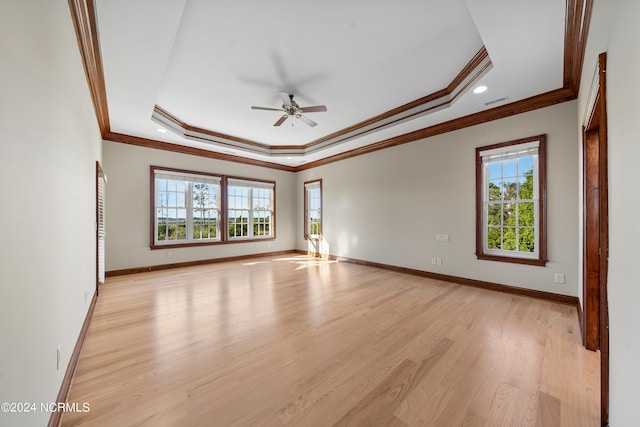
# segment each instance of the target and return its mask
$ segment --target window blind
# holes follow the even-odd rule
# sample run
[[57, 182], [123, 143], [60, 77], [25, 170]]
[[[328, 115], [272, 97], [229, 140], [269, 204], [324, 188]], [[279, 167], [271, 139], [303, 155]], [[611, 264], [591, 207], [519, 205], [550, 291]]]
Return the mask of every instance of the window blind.
[[234, 178], [228, 178], [227, 182], [229, 186], [239, 187], [258, 188], [269, 189], [273, 189], [275, 183], [256, 181], [243, 180]]
[[520, 144], [512, 146], [502, 148], [498, 148], [482, 151], [478, 154], [482, 157], [483, 162], [499, 160], [506, 160], [514, 158], [523, 157], [527, 155], [534, 155], [538, 153], [540, 143], [538, 140]]
[[195, 175], [179, 172], [164, 171], [160, 172], [155, 172], [155, 178], [159, 179], [178, 180], [219, 185], [221, 181], [220, 177], [213, 176], [209, 176]]

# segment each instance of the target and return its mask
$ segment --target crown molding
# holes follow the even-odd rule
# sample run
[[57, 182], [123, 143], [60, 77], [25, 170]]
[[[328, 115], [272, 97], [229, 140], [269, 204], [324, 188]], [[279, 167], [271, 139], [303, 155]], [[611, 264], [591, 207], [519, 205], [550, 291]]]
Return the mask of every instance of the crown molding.
[[106, 90], [101, 55], [98, 33], [96, 10], [94, 0], [68, 0], [72, 19], [74, 26], [84, 68], [99, 128], [102, 134], [110, 130], [110, 126]]
[[567, 0], [566, 4], [565, 25], [564, 66], [563, 83], [563, 87], [568, 88], [573, 91], [576, 97], [578, 96], [586, 46], [593, 7], [593, 0]]
[[[593, 6], [593, 0], [566, 0], [566, 6], [563, 87], [549, 92], [435, 125], [302, 165], [294, 167], [170, 143], [112, 132], [110, 127], [105, 85], [98, 35], [95, 0], [69, 0], [71, 14], [98, 123], [103, 139], [110, 141], [235, 162], [293, 172], [300, 171], [444, 133], [575, 99], [578, 94], [589, 27]], [[471, 84], [465, 84], [465, 78], [476, 80], [472, 71], [485, 72], [480, 64], [488, 58], [484, 46], [451, 83], [444, 89], [330, 135], [301, 146], [279, 146], [282, 155], [289, 156], [308, 154], [338, 143], [379, 130], [380, 126], [385, 126], [423, 114], [428, 114], [430, 109], [439, 108], [434, 101], [439, 99], [450, 103]], [[153, 112], [178, 129], [186, 129], [194, 133], [193, 140], [206, 142], [208, 138], [229, 137], [222, 134], [188, 125], [156, 105]], [[221, 141], [229, 147], [240, 148], [235, 144], [244, 144], [254, 150], [262, 149], [269, 150], [269, 145], [233, 137], [228, 141]], [[303, 154], [297, 153], [301, 149]]]
[[440, 90], [369, 119], [355, 125], [309, 143], [303, 146], [307, 149], [311, 148], [310, 153], [316, 151], [320, 148], [328, 148], [323, 145], [328, 142], [340, 143], [393, 125], [449, 107], [468, 87], [487, 73], [493, 66], [485, 46], [482, 47], [449, 84], [446, 88]]
[[228, 148], [238, 149], [256, 154], [274, 157], [308, 155], [396, 125], [449, 107], [476, 81], [486, 74], [493, 66], [485, 47], [483, 46], [446, 87], [411, 102], [395, 108], [306, 144], [282, 146], [276, 145], [269, 145], [241, 138], [188, 124], [166, 110], [156, 105], [152, 114], [152, 120], [185, 139], [208, 143]]
[[126, 134], [116, 133], [110, 131], [103, 134], [103, 140], [138, 146], [147, 148], [156, 149], [191, 155], [239, 163], [291, 172], [297, 171], [295, 167], [269, 162], [238, 156], [215, 152], [208, 150], [150, 139], [130, 135]]
[[296, 167], [296, 172], [313, 168], [369, 153], [435, 136], [499, 119], [572, 100], [576, 96], [568, 89], [563, 88], [501, 106], [455, 119], [368, 145], [325, 158]]
[[[274, 147], [254, 141], [222, 133], [188, 124], [159, 106], [155, 104], [151, 119], [155, 122], [177, 135], [185, 139], [208, 143], [225, 148], [236, 149], [257, 154], [269, 156], [273, 156]], [[282, 156], [289, 156], [296, 155], [286, 149], [289, 148], [295, 150], [300, 147], [284, 147], [279, 147]], [[297, 153], [300, 155], [305, 153]]]

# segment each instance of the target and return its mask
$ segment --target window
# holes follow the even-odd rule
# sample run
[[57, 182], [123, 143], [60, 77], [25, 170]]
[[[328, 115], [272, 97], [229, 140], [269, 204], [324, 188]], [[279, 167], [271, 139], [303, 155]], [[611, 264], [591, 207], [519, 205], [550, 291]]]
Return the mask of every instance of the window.
[[305, 228], [304, 233], [305, 239], [319, 239], [322, 233], [322, 180], [305, 182], [304, 186], [305, 200]]
[[476, 255], [480, 259], [511, 262], [535, 265], [545, 265], [547, 260], [546, 255], [546, 136], [543, 135], [514, 141], [476, 148], [476, 216], [477, 220], [476, 241]]
[[[191, 246], [226, 243], [233, 241], [274, 238], [275, 234], [274, 201], [275, 183], [232, 178], [204, 173], [151, 166], [151, 249], [184, 246]], [[227, 194], [226, 201], [221, 195]]]
[[154, 230], [154, 245], [161, 245], [194, 242], [217, 241], [220, 237], [218, 226], [220, 217], [220, 177], [208, 175], [195, 175], [181, 171], [155, 170], [154, 176], [155, 186], [154, 197], [155, 201]]
[[273, 183], [252, 181], [230, 178], [228, 178], [228, 235], [229, 239], [251, 239], [268, 238], [272, 237], [273, 211]]

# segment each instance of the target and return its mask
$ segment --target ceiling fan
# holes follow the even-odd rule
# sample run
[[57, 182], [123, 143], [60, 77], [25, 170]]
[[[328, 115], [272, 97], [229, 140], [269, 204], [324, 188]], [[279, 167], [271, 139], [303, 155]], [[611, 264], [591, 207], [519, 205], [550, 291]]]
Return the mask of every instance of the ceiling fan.
[[273, 108], [253, 106], [250, 108], [257, 110], [280, 111], [285, 113], [274, 123], [274, 126], [280, 126], [288, 117], [297, 118], [312, 127], [316, 126], [318, 124], [301, 113], [320, 112], [326, 112], [327, 110], [326, 106], [322, 105], [305, 107], [300, 107], [294, 100], [294, 95], [286, 92], [279, 92], [283, 102], [282, 108]]

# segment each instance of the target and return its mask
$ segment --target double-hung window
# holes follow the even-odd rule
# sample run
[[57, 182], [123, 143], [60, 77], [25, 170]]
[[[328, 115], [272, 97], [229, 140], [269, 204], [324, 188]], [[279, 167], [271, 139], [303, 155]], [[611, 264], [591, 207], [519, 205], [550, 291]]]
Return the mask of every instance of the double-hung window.
[[221, 184], [221, 177], [210, 175], [192, 174], [185, 171], [152, 169], [154, 189], [153, 246], [171, 245], [187, 243], [202, 243], [220, 241], [219, 227], [221, 214], [220, 200]]
[[539, 136], [482, 147], [476, 148], [476, 199], [477, 211], [476, 254], [479, 259], [502, 261], [538, 265], [546, 265], [546, 205], [545, 201], [546, 189], [546, 135]]
[[271, 238], [273, 234], [273, 219], [274, 215], [273, 204], [274, 183], [231, 178], [227, 178], [228, 207], [228, 236], [229, 240]]
[[253, 240], [275, 238], [275, 182], [236, 178], [170, 168], [151, 166], [151, 234], [150, 245], [152, 249], [232, 243]]
[[304, 182], [305, 222], [305, 226], [304, 233], [305, 239], [311, 240], [320, 239], [322, 232], [322, 180]]

